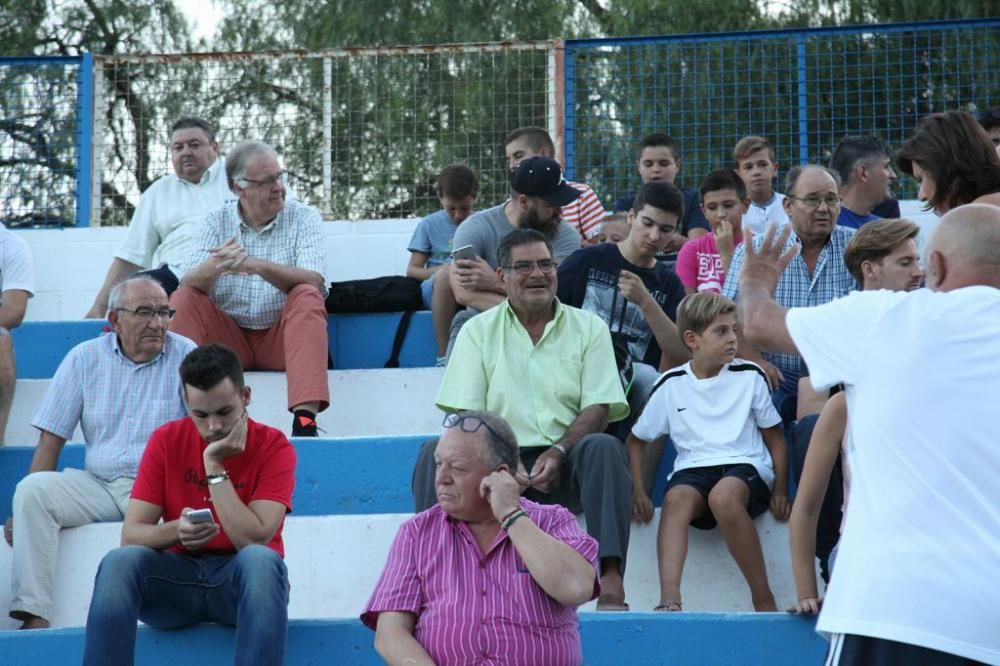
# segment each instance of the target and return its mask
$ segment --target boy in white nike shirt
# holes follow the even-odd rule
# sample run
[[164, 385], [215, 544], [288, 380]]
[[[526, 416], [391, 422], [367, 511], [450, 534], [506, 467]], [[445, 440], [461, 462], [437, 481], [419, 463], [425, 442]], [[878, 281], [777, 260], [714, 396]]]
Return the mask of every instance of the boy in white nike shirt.
[[718, 294], [704, 292], [688, 295], [677, 308], [677, 329], [693, 356], [689, 362], [660, 376], [653, 391], [627, 442], [633, 481], [633, 519], [645, 523], [652, 519], [653, 507], [642, 480], [643, 446], [667, 433], [676, 447], [677, 457], [667, 487], [660, 518], [657, 545], [661, 593], [660, 603], [654, 610], [681, 611], [680, 580], [687, 551], [688, 525], [707, 530], [718, 524], [731, 553], [749, 585], [756, 611], [777, 611], [768, 581], [761, 547], [753, 519], [769, 508], [778, 520], [787, 520], [791, 508], [787, 495], [787, 454], [780, 418], [771, 401], [764, 371], [754, 363], [736, 358], [736, 303]]

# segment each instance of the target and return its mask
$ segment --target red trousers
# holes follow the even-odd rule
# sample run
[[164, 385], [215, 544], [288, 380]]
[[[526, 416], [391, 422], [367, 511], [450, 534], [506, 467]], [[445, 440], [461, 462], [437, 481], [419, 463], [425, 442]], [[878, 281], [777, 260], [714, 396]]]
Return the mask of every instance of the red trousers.
[[322, 293], [314, 285], [299, 284], [290, 291], [278, 321], [270, 329], [256, 330], [241, 328], [204, 293], [189, 286], [182, 286], [170, 296], [170, 306], [177, 311], [168, 329], [192, 340], [198, 344], [221, 343], [233, 349], [246, 370], [283, 370], [287, 372], [288, 408], [311, 402], [320, 402], [320, 412], [329, 406], [329, 389], [327, 375], [328, 342], [327, 317]]

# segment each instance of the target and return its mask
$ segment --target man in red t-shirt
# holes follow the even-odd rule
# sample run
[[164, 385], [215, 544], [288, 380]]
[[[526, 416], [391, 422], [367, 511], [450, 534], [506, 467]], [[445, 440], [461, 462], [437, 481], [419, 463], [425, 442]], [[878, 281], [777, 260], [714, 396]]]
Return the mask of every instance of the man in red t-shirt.
[[235, 663], [283, 664], [287, 629], [288, 583], [281, 532], [286, 511], [290, 511], [296, 459], [294, 449], [282, 432], [248, 419], [246, 408], [251, 395], [235, 352], [218, 344], [196, 348], [182, 361], [180, 372], [190, 416], [168, 423], [154, 431], [143, 455], [123, 525], [122, 546], [108, 554], [99, 567], [87, 623], [84, 664], [133, 664], [137, 618], [154, 627], [175, 628], [205, 621], [236, 626]]

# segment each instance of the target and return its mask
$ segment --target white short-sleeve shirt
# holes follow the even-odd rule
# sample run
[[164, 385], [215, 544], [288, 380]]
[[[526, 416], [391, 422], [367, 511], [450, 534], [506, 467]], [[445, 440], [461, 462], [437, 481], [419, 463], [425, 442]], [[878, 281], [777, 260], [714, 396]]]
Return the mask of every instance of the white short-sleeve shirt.
[[813, 384], [821, 389], [843, 381], [850, 415], [849, 427], [852, 440], [850, 505], [845, 519], [837, 562], [818, 624], [820, 632], [864, 635], [917, 645], [1000, 665], [1000, 433], [995, 422], [1000, 396], [1000, 290], [982, 285], [945, 292], [857, 292], [822, 306], [789, 310], [787, 328], [809, 367]]
[[28, 292], [30, 298], [34, 294], [35, 284], [32, 256], [28, 244], [23, 238], [7, 229], [4, 225], [0, 222], [0, 293], [9, 290], [22, 290]]
[[664, 373], [657, 381], [644, 409], [632, 431], [636, 437], [648, 441], [668, 433], [677, 451], [674, 470], [745, 463], [753, 465], [763, 481], [772, 488], [775, 476], [771, 456], [765, 446], [760, 430], [780, 424], [781, 419], [772, 403], [763, 371], [755, 363], [736, 358], [714, 377], [699, 379], [693, 372], [689, 363]]
[[199, 183], [192, 183], [173, 174], [166, 175], [158, 179], [142, 194], [129, 226], [126, 236], [115, 256], [144, 268], [154, 268], [165, 262], [178, 278], [182, 277], [184, 268], [193, 249], [191, 241], [206, 214], [237, 198], [229, 188], [223, 161], [219, 158], [203, 175]]

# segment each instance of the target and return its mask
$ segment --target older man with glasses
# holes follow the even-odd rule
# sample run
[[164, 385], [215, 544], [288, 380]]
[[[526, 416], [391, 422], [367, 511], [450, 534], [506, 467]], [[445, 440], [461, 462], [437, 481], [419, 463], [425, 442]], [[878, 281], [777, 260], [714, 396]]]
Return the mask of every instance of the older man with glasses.
[[178, 314], [170, 328], [200, 343], [222, 343], [236, 352], [243, 367], [249, 370], [286, 370], [288, 383], [287, 404], [293, 415], [292, 436], [317, 436], [316, 414], [329, 406], [329, 391], [326, 371], [328, 351], [327, 322], [324, 298], [328, 291], [324, 275], [326, 261], [325, 240], [318, 211], [295, 200], [286, 200], [285, 173], [272, 146], [254, 141], [240, 144], [226, 158], [226, 172], [230, 186], [239, 199], [208, 214], [193, 245], [193, 255], [180, 287], [170, 299]]
[[[11, 617], [23, 621], [22, 629], [48, 628], [55, 609], [55, 575], [60, 529], [100, 521], [122, 521], [143, 451], [152, 432], [162, 424], [186, 414], [178, 372], [182, 360], [195, 346], [193, 342], [166, 329], [172, 314], [165, 291], [154, 278], [138, 275], [116, 285], [110, 292], [108, 319], [114, 331], [73, 347], [59, 366], [31, 423], [41, 432], [28, 474], [17, 486], [13, 500], [13, 518], [6, 521], [5, 538], [13, 547]], [[79, 424], [86, 445], [85, 468], [55, 471], [60, 452]]]
[[[793, 228], [787, 239], [788, 246], [798, 245], [800, 250], [781, 275], [773, 298], [784, 307], [806, 307], [826, 304], [857, 289], [857, 283], [844, 262], [844, 251], [855, 230], [837, 224], [841, 203], [838, 176], [832, 171], [818, 164], [792, 168], [787, 175], [784, 207]], [[765, 370], [776, 406], [786, 423], [793, 421], [801, 359], [796, 354], [760, 352], [740, 334], [739, 347], [741, 357], [755, 362]], [[739, 277], [745, 255], [745, 243], [735, 251], [723, 290], [725, 296], [739, 303]], [[761, 238], [754, 240], [759, 245]]]
[[[597, 603], [600, 609], [625, 610], [623, 575], [629, 537], [632, 483], [624, 446], [619, 439], [604, 433], [609, 421], [623, 420], [628, 411], [607, 326], [594, 314], [561, 304], [556, 297], [556, 265], [546, 236], [534, 229], [518, 229], [505, 236], [499, 244], [497, 278], [508, 298], [504, 302], [470, 320], [459, 334], [435, 403], [446, 412], [489, 409], [509, 421], [520, 443], [518, 478], [529, 500], [562, 505], [585, 516], [588, 533], [599, 541], [602, 594]], [[422, 447], [413, 474], [416, 511], [428, 509], [439, 498], [434, 480], [434, 439]]]
[[[568, 665], [583, 663], [575, 607], [596, 596], [598, 544], [580, 529], [573, 515], [563, 507], [539, 504], [520, 497], [518, 441], [510, 424], [489, 411], [469, 411], [444, 417], [444, 432], [433, 448], [435, 506], [403, 524], [390, 551], [385, 569], [361, 618], [375, 632], [375, 648], [387, 663], [439, 664], [494, 663]], [[545, 270], [536, 264], [533, 271]]]

